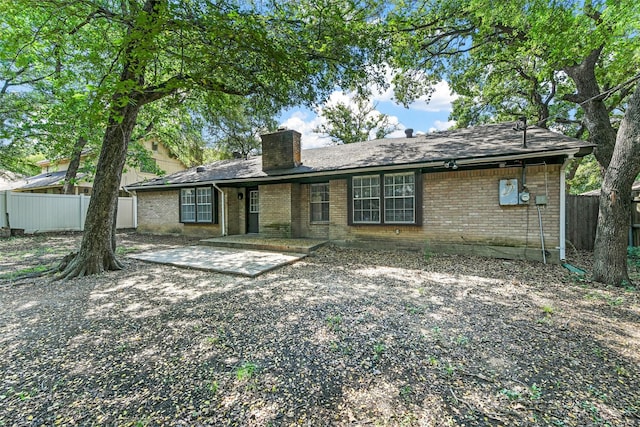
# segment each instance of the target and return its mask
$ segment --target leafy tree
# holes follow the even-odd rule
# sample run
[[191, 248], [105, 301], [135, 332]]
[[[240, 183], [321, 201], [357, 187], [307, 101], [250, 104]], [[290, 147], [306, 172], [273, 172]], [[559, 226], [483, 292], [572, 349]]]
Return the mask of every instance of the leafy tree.
[[373, 135], [377, 138], [383, 138], [388, 134], [398, 129], [397, 125], [391, 123], [388, 115], [380, 113], [376, 110], [376, 106], [363, 96], [354, 97], [355, 105], [350, 105], [340, 102], [333, 106], [326, 106], [320, 110], [320, 116], [326, 121], [316, 128], [313, 132], [328, 135], [335, 144], [346, 144], [370, 140]]
[[[609, 221], [613, 224], [624, 224], [628, 226], [631, 213], [632, 201], [630, 197], [632, 185], [640, 169], [640, 82], [630, 100], [617, 135], [617, 139], [610, 163], [604, 175], [599, 202], [599, 216], [594, 247], [594, 271], [598, 274], [597, 279], [606, 283], [621, 284], [628, 283], [628, 276], [621, 277], [618, 271], [622, 270], [627, 271], [627, 233], [620, 233], [619, 229], [608, 224], [602, 225], [603, 221]], [[624, 256], [616, 253], [624, 248]]]
[[[594, 155], [603, 169], [613, 174], [610, 179], [622, 178], [629, 171], [636, 175], [635, 163], [621, 159], [612, 170], [608, 171], [614, 149], [617, 145], [632, 145], [633, 141], [616, 138], [616, 127], [632, 89], [640, 64], [638, 41], [640, 14], [638, 3], [630, 0], [593, 2], [520, 0], [499, 3], [488, 0], [446, 0], [435, 3], [423, 1], [415, 3], [398, 14], [394, 22], [396, 30], [397, 64], [406, 70], [397, 77], [401, 97], [410, 98], [411, 91], [402, 89], [417, 84], [413, 78], [416, 67], [425, 71], [427, 83], [447, 78], [455, 91], [466, 95], [457, 103], [455, 114], [463, 123], [493, 119], [505, 119], [517, 112], [533, 116], [538, 124], [547, 125], [553, 119], [557, 128], [573, 127], [573, 132], [580, 134], [583, 126], [589, 140], [596, 144]], [[618, 285], [627, 280], [626, 249], [618, 241], [606, 243], [601, 239], [595, 251], [594, 279]], [[626, 204], [620, 203], [613, 210], [603, 212], [597, 225], [601, 235], [624, 234], [629, 220], [620, 221], [625, 215], [616, 211], [626, 209]], [[622, 198], [630, 199], [631, 189], [614, 185]], [[605, 228], [615, 229], [615, 233], [604, 232]], [[602, 269], [606, 264], [617, 267]], [[610, 197], [603, 191], [602, 198]]]
[[331, 0], [287, 2], [251, 2], [224, 0], [216, 2], [193, 0], [174, 2], [166, 0], [97, 0], [78, 2], [62, 0], [16, 0], [2, 10], [13, 15], [10, 25], [17, 27], [14, 54], [21, 57], [20, 48], [36, 40], [46, 54], [39, 57], [20, 58], [21, 62], [56, 78], [56, 64], [71, 64], [69, 70], [76, 75], [101, 75], [90, 89], [105, 111], [104, 133], [80, 251], [65, 266], [59, 277], [68, 278], [123, 268], [115, 256], [115, 217], [119, 184], [129, 145], [139, 114], [155, 102], [173, 95], [201, 92], [240, 97], [259, 95], [271, 98], [274, 107], [304, 103], [311, 104], [324, 96], [337, 85], [348, 86], [367, 80], [372, 69], [366, 64], [379, 61], [386, 48], [380, 44], [379, 15], [386, 10], [385, 3], [372, 0]]
[[261, 149], [260, 134], [274, 130], [277, 125], [273, 106], [257, 97], [246, 97], [248, 98], [231, 99], [227, 100], [228, 106], [224, 111], [208, 108], [206, 112], [206, 119], [208, 132], [211, 136], [213, 146], [222, 158], [230, 158], [236, 155], [246, 159], [250, 154], [258, 154]]

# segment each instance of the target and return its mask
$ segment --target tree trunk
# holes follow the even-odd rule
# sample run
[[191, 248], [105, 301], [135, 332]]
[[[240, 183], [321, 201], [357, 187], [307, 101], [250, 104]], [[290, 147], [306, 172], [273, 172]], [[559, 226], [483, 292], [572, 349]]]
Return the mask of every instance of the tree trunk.
[[[60, 274], [58, 278], [67, 279], [87, 275], [98, 274], [104, 271], [121, 269], [122, 265], [115, 257], [115, 223], [117, 211], [118, 196], [122, 172], [126, 159], [128, 145], [139, 111], [139, 105], [132, 103], [124, 107], [113, 110], [106, 130], [98, 163], [93, 189], [93, 194], [89, 204], [80, 251]], [[121, 123], [114, 119], [119, 115], [123, 118]]]
[[579, 104], [584, 111], [586, 124], [590, 141], [596, 144], [594, 155], [603, 169], [608, 168], [616, 142], [616, 132], [611, 125], [609, 112], [601, 97], [600, 91], [595, 73], [596, 64], [600, 57], [601, 49], [596, 49], [579, 64], [565, 68], [565, 71], [574, 82], [578, 93], [572, 96], [565, 96], [564, 99]]
[[151, 42], [157, 33], [153, 30], [160, 7], [160, 0], [146, 0], [134, 25], [128, 29], [127, 37], [128, 41], [123, 53], [123, 65], [119, 81], [125, 89], [117, 90], [112, 97], [108, 123], [97, 167], [92, 196], [89, 204], [81, 246], [77, 255], [66, 265], [57, 278], [64, 280], [76, 277], [101, 273], [106, 270], [117, 270], [122, 268], [122, 264], [115, 257], [115, 236], [118, 196], [122, 173], [126, 159], [128, 147], [141, 106], [165, 96], [170, 92], [166, 90], [146, 90], [145, 85], [145, 73], [148, 57], [136, 52], [137, 48]]
[[73, 151], [71, 156], [69, 165], [65, 175], [64, 186], [63, 184], [62, 194], [73, 194], [74, 184], [78, 169], [79, 169], [82, 151], [87, 142], [87, 139], [83, 137], [79, 137], [74, 145]]
[[640, 84], [638, 84], [635, 91], [628, 104], [627, 110], [618, 132], [614, 151], [609, 166], [606, 170], [601, 190], [598, 223], [595, 241], [593, 279], [597, 281], [613, 285], [619, 286], [629, 283], [627, 267], [627, 250], [628, 228], [630, 223], [632, 202], [631, 197], [632, 184], [640, 170]]

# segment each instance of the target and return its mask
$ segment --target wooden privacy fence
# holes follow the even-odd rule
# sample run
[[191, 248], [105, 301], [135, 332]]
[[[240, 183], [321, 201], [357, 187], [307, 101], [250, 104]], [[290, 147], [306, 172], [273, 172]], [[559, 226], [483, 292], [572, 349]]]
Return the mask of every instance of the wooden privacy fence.
[[599, 196], [568, 195], [566, 198], [566, 238], [577, 250], [593, 250], [598, 216], [599, 202]]
[[[13, 229], [21, 229], [28, 233], [59, 231], [83, 231], [90, 197], [81, 195], [59, 195], [35, 193], [25, 193], [5, 191], [0, 193], [0, 227], [9, 227]], [[118, 197], [117, 229], [137, 227], [136, 214], [136, 199], [132, 197]]]
[[[599, 195], [568, 195], [566, 209], [566, 238], [576, 249], [583, 250], [593, 250], [594, 246], [598, 216], [599, 204]], [[640, 246], [640, 202], [636, 196], [632, 204], [632, 214], [630, 219], [629, 240], [629, 246]]]

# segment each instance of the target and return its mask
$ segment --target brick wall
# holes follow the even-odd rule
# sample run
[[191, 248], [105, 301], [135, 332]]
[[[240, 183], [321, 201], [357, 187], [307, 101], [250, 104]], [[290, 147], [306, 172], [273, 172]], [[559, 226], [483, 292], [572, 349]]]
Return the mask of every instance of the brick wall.
[[142, 191], [137, 193], [137, 212], [138, 226], [137, 231], [142, 233], [175, 234], [181, 234], [206, 237], [217, 236], [221, 234], [221, 229], [219, 224], [183, 224], [179, 222], [179, 190], [168, 190], [166, 191]]
[[259, 186], [259, 233], [265, 236], [282, 237], [298, 237], [293, 235], [295, 225], [292, 220], [292, 200], [295, 200], [295, 193], [292, 187], [296, 184], [287, 183], [285, 184], [272, 184]]
[[[556, 255], [559, 244], [559, 165], [527, 166], [525, 179], [531, 198], [527, 205], [499, 206], [499, 180], [516, 178], [522, 184], [522, 168], [504, 168], [469, 171], [451, 171], [423, 174], [423, 187], [422, 226], [392, 225], [348, 225], [347, 179], [330, 179], [330, 216], [328, 224], [311, 224], [309, 208], [309, 185], [292, 183], [263, 185], [259, 187], [260, 212], [259, 221], [260, 233], [266, 236], [324, 238], [351, 245], [394, 247], [420, 247], [431, 246], [443, 249], [457, 247], [522, 248], [522, 257], [535, 258], [541, 254], [540, 228], [535, 196], [547, 195], [547, 204], [540, 209], [546, 249]], [[183, 225], [178, 222], [178, 190], [155, 192], [139, 192], [138, 197], [138, 218], [139, 230], [145, 232], [162, 232], [208, 235], [220, 235], [220, 225]], [[226, 217], [229, 234], [244, 234], [246, 230], [245, 220], [246, 196], [244, 189], [224, 189], [227, 196]], [[498, 249], [491, 249], [497, 257], [503, 254]], [[243, 194], [243, 200], [238, 202], [238, 192]], [[508, 258], [514, 250], [503, 252]]]
[[302, 184], [300, 187], [299, 210], [300, 216], [300, 237], [315, 238], [329, 239], [329, 233], [330, 223], [313, 223], [310, 221], [311, 217], [310, 210], [310, 185], [306, 184]]
[[422, 227], [401, 225], [366, 225], [348, 226], [347, 179], [330, 180], [330, 222], [328, 227], [315, 227], [308, 221], [308, 190], [302, 192], [307, 195], [301, 198], [302, 214], [307, 220], [302, 222], [302, 235], [306, 237], [322, 237], [352, 245], [371, 245], [390, 247], [423, 247], [430, 244], [440, 248], [453, 244], [492, 247], [532, 248], [532, 255], [523, 249], [523, 256], [537, 258], [541, 247], [538, 211], [535, 204], [536, 196], [547, 195], [547, 204], [540, 208], [546, 249], [552, 252], [559, 246], [559, 165], [527, 166], [526, 182], [531, 198], [528, 205], [499, 206], [499, 180], [515, 178], [522, 184], [522, 168], [507, 168], [467, 171], [450, 171], [423, 175], [423, 223]]
[[232, 235], [240, 234], [240, 226], [238, 213], [241, 205], [244, 206], [244, 199], [241, 201], [238, 200], [238, 189], [234, 188], [224, 188], [226, 204], [225, 209], [225, 218], [227, 225], [227, 234]]
[[478, 243], [492, 245], [517, 246], [524, 245], [540, 248], [540, 230], [535, 198], [540, 195], [548, 195], [547, 206], [541, 206], [541, 215], [545, 237], [546, 246], [555, 247], [559, 245], [559, 165], [528, 166], [526, 170], [526, 182], [531, 198], [528, 205], [500, 206], [498, 186], [501, 179], [517, 178], [522, 185], [522, 168], [507, 168], [472, 171], [453, 171], [423, 175], [423, 221], [426, 238], [433, 242], [462, 243]]

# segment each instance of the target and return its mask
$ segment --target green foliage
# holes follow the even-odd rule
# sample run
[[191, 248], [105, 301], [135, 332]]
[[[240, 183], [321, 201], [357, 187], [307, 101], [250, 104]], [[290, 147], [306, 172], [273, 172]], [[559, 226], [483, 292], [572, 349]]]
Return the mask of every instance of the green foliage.
[[[248, 3], [175, 2], [142, 0], [102, 4], [98, 10], [90, 3], [76, 3], [59, 0], [35, 3], [25, 0], [0, 4], [0, 26], [7, 41], [0, 46], [0, 153], [10, 144], [13, 153], [0, 159], [22, 157], [33, 152], [43, 152], [47, 158], [69, 157], [74, 142], [81, 136], [88, 139], [88, 147], [99, 148], [110, 116], [116, 124], [129, 120], [118, 110], [134, 104], [142, 107], [134, 140], [145, 134], [152, 135], [171, 149], [187, 165], [201, 163], [207, 121], [215, 143], [228, 152], [239, 151], [245, 156], [256, 149], [255, 131], [274, 128], [273, 118], [282, 107], [302, 103], [310, 105], [322, 99], [337, 86], [358, 87], [377, 76], [370, 64], [379, 62], [388, 49], [378, 43], [382, 27], [380, 17], [386, 13], [384, 2], [373, 0], [358, 1], [334, 0], [252, 4]], [[20, 166], [1, 161], [13, 170]], [[159, 109], [150, 105], [160, 100]], [[239, 137], [243, 146], [236, 151]]]
[[423, 248], [423, 257], [425, 261], [425, 262], [429, 262], [429, 260], [433, 257], [433, 253], [431, 249], [431, 247], [428, 241], [425, 241], [425, 244]]
[[601, 169], [594, 155], [591, 154], [579, 160], [579, 164], [573, 178], [566, 181], [569, 185], [569, 190], [570, 194], [579, 194], [600, 188], [602, 181]]
[[28, 275], [37, 273], [41, 273], [51, 269], [53, 267], [50, 265], [36, 265], [38, 266], [27, 267], [16, 271], [0, 274], [0, 280], [10, 280], [14, 279]]
[[517, 400], [519, 399], [521, 395], [518, 391], [504, 388], [500, 390], [500, 393], [505, 396], [510, 400]]
[[223, 158], [231, 158], [235, 155], [245, 158], [252, 154], [258, 154], [261, 150], [261, 142], [260, 135], [275, 130], [277, 123], [275, 119], [276, 112], [271, 104], [258, 97], [241, 98], [235, 97], [228, 100], [224, 109], [220, 111], [210, 107], [203, 111], [207, 122], [207, 130], [211, 140], [210, 145], [216, 148]]
[[373, 346], [373, 358], [374, 360], [378, 360], [386, 350], [386, 346], [382, 343], [378, 343]]
[[388, 115], [380, 113], [376, 109], [376, 105], [372, 103], [363, 96], [356, 96], [354, 99], [354, 105], [350, 105], [340, 102], [332, 106], [326, 106], [319, 110], [319, 114], [326, 122], [315, 128], [314, 132], [328, 136], [336, 144], [346, 144], [366, 141], [375, 138], [383, 138], [388, 134], [398, 129], [397, 124], [392, 124]]
[[[404, 3], [392, 13], [391, 24], [401, 30], [394, 34], [394, 65], [402, 70], [395, 82], [400, 85], [396, 95], [405, 104], [429, 91], [433, 84], [444, 78], [458, 95], [451, 118], [461, 127], [482, 123], [512, 120], [523, 114], [543, 126], [553, 126], [564, 133], [579, 136], [584, 130], [581, 126], [582, 110], [576, 110], [575, 85], [564, 70], [568, 67], [579, 63], [596, 49], [602, 49], [595, 73], [600, 87], [611, 88], [637, 74], [640, 63], [636, 39], [640, 13], [637, 2], [626, 0], [618, 2], [555, 2], [551, 3], [526, 0], [508, 2], [444, 0], [437, 2]], [[613, 121], [621, 113], [615, 107], [623, 105], [629, 90], [614, 93], [604, 101], [611, 112]]]
[[244, 362], [236, 371], [236, 378], [241, 381], [251, 379], [257, 369], [257, 365], [253, 363], [249, 362]]
[[339, 315], [330, 315], [326, 317], [326, 321], [327, 325], [330, 329], [335, 331], [339, 330], [341, 326], [343, 321], [342, 316], [338, 314]]

